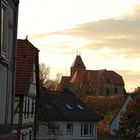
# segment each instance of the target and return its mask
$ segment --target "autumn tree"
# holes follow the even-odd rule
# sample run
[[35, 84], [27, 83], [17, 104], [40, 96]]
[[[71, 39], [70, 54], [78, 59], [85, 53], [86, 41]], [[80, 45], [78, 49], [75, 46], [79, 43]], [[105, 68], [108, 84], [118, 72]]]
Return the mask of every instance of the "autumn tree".
[[107, 112], [112, 112], [119, 109], [122, 104], [124, 101], [124, 97], [120, 96], [119, 97], [115, 96], [113, 98], [113, 96], [109, 98], [104, 96], [100, 97], [101, 96], [94, 96], [96, 97], [92, 96], [88, 96], [86, 99], [86, 103], [90, 109], [94, 111], [98, 116], [100, 116], [101, 119], [103, 119]]
[[138, 87], [134, 89], [133, 93], [140, 94], [140, 87]]
[[59, 84], [60, 82], [61, 74], [57, 74], [55, 79], [51, 79], [50, 76], [50, 69], [51, 71], [50, 67], [45, 67], [47, 66], [43, 63], [39, 65], [39, 70], [40, 84], [40, 88], [41, 92], [52, 91], [59, 90]]
[[140, 95], [137, 95], [133, 100], [129, 102], [126, 108], [126, 111], [122, 116], [120, 120], [120, 127], [118, 133], [122, 138], [123, 136], [123, 139], [130, 140], [135, 140], [140, 139], [136, 137], [139, 135], [140, 135], [140, 104], [139, 106], [140, 100]]
[[114, 96], [113, 98], [113, 96], [109, 98], [104, 96], [100, 97], [99, 96], [97, 97], [89, 96], [86, 98], [86, 102], [87, 106], [91, 109], [90, 110], [94, 112], [99, 116], [101, 121], [99, 122], [97, 126], [99, 136], [100, 135], [105, 135], [109, 134], [109, 124], [113, 118], [116, 113], [117, 112], [124, 101], [124, 97], [118, 97]]

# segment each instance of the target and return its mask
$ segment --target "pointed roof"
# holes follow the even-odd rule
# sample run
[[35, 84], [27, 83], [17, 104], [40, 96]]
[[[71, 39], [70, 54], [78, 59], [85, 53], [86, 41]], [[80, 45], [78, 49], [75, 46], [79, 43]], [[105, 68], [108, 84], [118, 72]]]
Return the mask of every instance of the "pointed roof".
[[85, 65], [84, 64], [80, 55], [77, 55], [71, 67], [77, 68], [81, 68], [86, 69]]
[[26, 39], [24, 40], [18, 39], [17, 42], [17, 47], [16, 64], [16, 94], [28, 94], [31, 81], [34, 64], [36, 63], [36, 60], [37, 54], [39, 50], [35, 47]]

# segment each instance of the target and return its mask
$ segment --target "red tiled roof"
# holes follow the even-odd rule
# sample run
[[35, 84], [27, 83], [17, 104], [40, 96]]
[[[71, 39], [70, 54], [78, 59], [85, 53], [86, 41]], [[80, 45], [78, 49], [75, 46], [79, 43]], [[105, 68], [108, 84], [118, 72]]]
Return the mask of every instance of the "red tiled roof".
[[88, 82], [87, 75], [87, 71], [85, 70], [77, 70], [73, 76], [70, 81], [72, 83], [77, 83]]
[[124, 86], [124, 82], [122, 76], [121, 76], [117, 73], [113, 71], [103, 70], [102, 71], [100, 69], [99, 74], [101, 72], [101, 75], [99, 81], [105, 83], [110, 83], [118, 85], [120, 85]]
[[107, 83], [119, 85], [123, 85], [124, 87], [124, 82], [122, 77], [120, 75], [113, 71], [103, 70], [99, 70], [93, 71], [95, 70], [91, 71], [93, 70], [77, 70], [74, 75], [71, 79], [70, 82], [73, 83], [89, 82], [90, 83], [102, 83], [107, 84]]
[[77, 55], [72, 65], [72, 67], [79, 68], [84, 68], [85, 69], [86, 68], [84, 64], [80, 55]]
[[37, 52], [38, 54], [38, 49], [33, 46], [27, 39], [23, 40], [17, 40], [17, 48], [16, 65], [16, 94], [27, 94], [29, 90], [31, 79], [32, 77], [33, 67], [35, 63], [36, 57]]
[[71, 78], [70, 76], [62, 76], [61, 80], [62, 84], [64, 82], [69, 82]]

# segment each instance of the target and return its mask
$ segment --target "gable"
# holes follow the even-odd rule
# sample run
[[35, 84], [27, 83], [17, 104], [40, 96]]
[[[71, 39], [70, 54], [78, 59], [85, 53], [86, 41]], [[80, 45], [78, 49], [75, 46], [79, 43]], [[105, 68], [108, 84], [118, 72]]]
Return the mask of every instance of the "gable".
[[27, 94], [29, 92], [30, 84], [32, 79], [32, 75], [34, 67], [34, 66], [36, 63], [36, 58], [38, 51], [38, 49], [33, 46], [29, 41], [25, 39], [26, 40], [18, 40], [17, 43], [17, 48], [16, 65], [16, 94]]

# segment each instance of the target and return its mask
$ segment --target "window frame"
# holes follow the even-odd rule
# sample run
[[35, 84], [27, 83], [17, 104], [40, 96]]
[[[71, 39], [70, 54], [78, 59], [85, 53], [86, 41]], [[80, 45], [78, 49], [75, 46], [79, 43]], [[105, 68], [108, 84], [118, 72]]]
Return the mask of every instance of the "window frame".
[[81, 124], [81, 136], [84, 137], [92, 137], [93, 136], [94, 126], [95, 125], [91, 124], [85, 123], [87, 124]]
[[116, 95], [118, 92], [118, 88], [116, 87], [114, 87], [114, 94]]
[[7, 3], [2, 0], [1, 9], [1, 18], [0, 16], [1, 20], [1, 28], [0, 26], [1, 30], [1, 36], [0, 45], [1, 43], [0, 52], [0, 57], [5, 58], [6, 58], [6, 47], [4, 41], [5, 43], [5, 28], [6, 22], [5, 23], [6, 18], [6, 15]]
[[108, 87], [106, 87], [106, 95], [107, 97], [110, 96], [110, 88]]
[[[67, 123], [66, 128], [66, 134], [68, 135], [72, 135], [73, 133], [73, 124], [71, 123]], [[70, 128], [67, 127], [70, 126]]]

